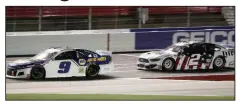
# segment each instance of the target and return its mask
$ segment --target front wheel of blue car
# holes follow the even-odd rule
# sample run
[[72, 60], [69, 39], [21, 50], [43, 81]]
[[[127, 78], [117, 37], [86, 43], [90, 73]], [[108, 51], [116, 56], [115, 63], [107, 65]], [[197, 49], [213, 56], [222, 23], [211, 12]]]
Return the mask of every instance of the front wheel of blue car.
[[37, 65], [33, 67], [30, 73], [30, 78], [33, 80], [38, 80], [46, 78], [45, 77], [45, 70], [43, 66]]

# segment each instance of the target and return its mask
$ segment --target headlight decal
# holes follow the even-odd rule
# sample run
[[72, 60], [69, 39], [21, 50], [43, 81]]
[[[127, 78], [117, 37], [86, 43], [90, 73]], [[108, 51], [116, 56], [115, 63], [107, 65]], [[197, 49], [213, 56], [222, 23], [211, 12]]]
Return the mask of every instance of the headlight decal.
[[150, 59], [151, 62], [159, 61], [161, 59], [156, 58], [158, 59]]
[[138, 61], [141, 62], [149, 63], [149, 60], [148, 59], [140, 58], [139, 57]]

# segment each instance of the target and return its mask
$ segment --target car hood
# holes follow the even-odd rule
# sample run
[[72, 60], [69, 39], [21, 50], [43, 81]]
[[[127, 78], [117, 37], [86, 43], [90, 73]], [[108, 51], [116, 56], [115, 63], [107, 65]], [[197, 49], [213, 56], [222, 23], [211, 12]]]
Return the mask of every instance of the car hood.
[[164, 50], [160, 51], [153, 51], [144, 53], [139, 56], [141, 58], [152, 59], [160, 57], [168, 54], [168, 52]]
[[26, 60], [20, 59], [18, 60], [16, 60], [9, 63], [8, 65], [12, 66], [21, 65], [32, 63], [32, 61], [28, 60], [24, 59]]
[[47, 60], [38, 60], [24, 59], [18, 59], [20, 60], [16, 60], [8, 63], [8, 68], [14, 68], [14, 70], [17, 66], [21, 66], [21, 68], [32, 66], [37, 63], [42, 64]]

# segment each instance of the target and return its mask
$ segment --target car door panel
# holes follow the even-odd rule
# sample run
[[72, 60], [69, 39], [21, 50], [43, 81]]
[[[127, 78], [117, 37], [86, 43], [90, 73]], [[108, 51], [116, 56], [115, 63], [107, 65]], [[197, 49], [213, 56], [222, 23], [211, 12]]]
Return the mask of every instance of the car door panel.
[[75, 63], [73, 60], [54, 60], [56, 61], [51, 61], [46, 65], [45, 66], [46, 70], [47, 68], [46, 73], [46, 77], [67, 77], [76, 76], [80, 76], [79, 69], [79, 68]]
[[57, 56], [45, 66], [47, 68], [46, 77], [67, 77], [78, 76], [82, 76], [86, 75], [84, 73], [85, 66], [80, 66], [78, 62], [79, 62], [76, 56], [76, 52], [74, 51], [66, 51], [68, 52], [63, 52], [61, 53]]
[[198, 44], [193, 44], [189, 45], [189, 47], [188, 48], [184, 48], [183, 53], [179, 55], [180, 59], [182, 59], [182, 60], [178, 62], [180, 63], [177, 68], [177, 69], [184, 70], [192, 70], [201, 69], [208, 68], [208, 67], [210, 63], [203, 63], [206, 62], [201, 60], [206, 60], [208, 59], [204, 58], [205, 48], [204, 44], [200, 44], [202, 43]]

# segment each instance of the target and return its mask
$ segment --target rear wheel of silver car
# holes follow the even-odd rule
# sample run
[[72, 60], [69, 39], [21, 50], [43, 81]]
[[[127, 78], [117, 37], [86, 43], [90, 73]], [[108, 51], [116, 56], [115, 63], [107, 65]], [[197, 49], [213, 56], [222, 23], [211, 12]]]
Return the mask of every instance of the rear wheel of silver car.
[[86, 77], [89, 78], [94, 78], [98, 76], [99, 72], [100, 69], [98, 65], [94, 64], [92, 64], [88, 66], [86, 70]]
[[46, 74], [44, 67], [39, 65], [37, 65], [33, 67], [30, 73], [30, 78], [34, 80], [38, 80], [46, 78], [45, 77], [45, 72]]
[[213, 62], [213, 69], [218, 70], [222, 70], [220, 69], [224, 68], [225, 64], [225, 59], [223, 57], [219, 56], [215, 58]]
[[165, 58], [162, 64], [162, 70], [165, 71], [170, 71], [174, 70], [175, 64], [175, 63], [174, 59], [170, 58], [166, 58], [166, 60]]

